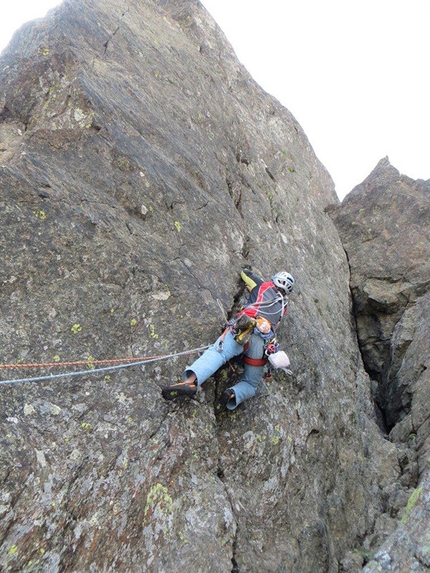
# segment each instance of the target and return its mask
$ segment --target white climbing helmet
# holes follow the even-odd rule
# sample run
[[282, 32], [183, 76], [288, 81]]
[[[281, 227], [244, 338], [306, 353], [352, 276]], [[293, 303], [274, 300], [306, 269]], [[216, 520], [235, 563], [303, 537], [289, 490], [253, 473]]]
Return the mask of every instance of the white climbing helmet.
[[272, 277], [272, 281], [279, 289], [283, 290], [287, 294], [292, 294], [294, 287], [294, 279], [291, 274], [285, 271], [279, 271]]

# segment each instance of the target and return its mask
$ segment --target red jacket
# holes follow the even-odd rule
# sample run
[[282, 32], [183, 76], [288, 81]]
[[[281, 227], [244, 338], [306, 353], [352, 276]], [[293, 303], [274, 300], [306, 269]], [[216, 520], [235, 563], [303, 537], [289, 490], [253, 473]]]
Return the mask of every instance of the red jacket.
[[253, 318], [261, 316], [269, 320], [274, 328], [277, 327], [287, 310], [287, 300], [277, 288], [272, 281], [264, 281], [246, 269], [242, 273], [243, 280], [250, 286], [254, 285], [251, 291], [246, 304], [242, 312]]

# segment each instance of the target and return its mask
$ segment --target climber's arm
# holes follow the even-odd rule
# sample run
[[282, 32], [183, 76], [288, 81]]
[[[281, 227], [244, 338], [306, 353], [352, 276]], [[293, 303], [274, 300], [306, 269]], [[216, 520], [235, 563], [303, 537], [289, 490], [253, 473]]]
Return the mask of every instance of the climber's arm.
[[242, 279], [245, 283], [248, 290], [249, 291], [251, 291], [254, 287], [259, 286], [264, 281], [255, 275], [248, 269], [244, 269], [241, 273], [241, 277]]

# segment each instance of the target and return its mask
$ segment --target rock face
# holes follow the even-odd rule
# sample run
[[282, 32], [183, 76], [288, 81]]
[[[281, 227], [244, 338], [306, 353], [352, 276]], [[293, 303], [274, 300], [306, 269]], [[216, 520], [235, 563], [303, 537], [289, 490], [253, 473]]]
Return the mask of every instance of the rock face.
[[430, 242], [429, 231], [430, 209], [430, 183], [403, 176], [384, 158], [365, 181], [348, 196], [338, 211], [335, 219], [351, 265], [351, 283], [357, 319], [358, 333], [367, 371], [379, 385], [377, 397], [379, 406], [385, 412], [387, 428], [391, 428], [409, 412], [411, 395], [405, 391], [404, 377], [398, 374], [404, 357], [414, 337], [415, 326], [420, 322], [427, 323], [425, 297], [430, 288]]
[[[363, 367], [352, 312], [348, 263], [337, 230], [326, 210], [337, 201], [332, 182], [294, 117], [252, 80], [207, 12], [196, 0], [130, 0], [124, 8], [110, 0], [68, 0], [45, 19], [23, 27], [0, 60], [1, 278], [0, 347], [3, 364], [83, 362], [85, 375], [1, 385], [1, 566], [5, 571], [174, 573], [179, 571], [261, 573], [350, 571], [365, 560], [353, 552], [386, 516], [387, 502], [405, 508], [411, 485], [394, 486], [404, 475], [405, 453], [383, 436], [375, 421], [368, 376]], [[238, 374], [225, 367], [206, 383], [195, 401], [178, 404], [163, 403], [159, 388], [177, 378], [196, 353], [192, 350], [212, 342], [224, 324], [218, 304], [231, 313], [244, 293], [238, 275], [245, 264], [264, 276], [284, 268], [294, 275], [298, 285], [278, 339], [291, 358], [294, 376], [276, 375], [271, 383], [263, 383], [258, 397], [215, 419], [212, 402]], [[93, 371], [97, 360], [169, 356], [186, 351], [191, 353], [110, 372]], [[73, 371], [73, 367], [2, 369], [3, 381]], [[398, 358], [405, 346], [418, 304], [398, 332]], [[375, 547], [397, 523], [389, 523], [373, 541]]]
[[430, 529], [428, 516], [430, 508], [429, 467], [430, 437], [430, 181], [415, 181], [402, 175], [385, 159], [380, 161], [373, 172], [332, 213], [347, 253], [351, 270], [351, 284], [356, 315], [359, 340], [366, 369], [371, 377], [374, 398], [389, 437], [403, 453], [399, 458], [403, 474], [396, 488], [401, 493], [399, 486], [409, 488], [410, 497], [399, 527], [377, 554], [375, 559], [365, 570], [371, 573], [379, 571], [427, 571], [430, 564]]

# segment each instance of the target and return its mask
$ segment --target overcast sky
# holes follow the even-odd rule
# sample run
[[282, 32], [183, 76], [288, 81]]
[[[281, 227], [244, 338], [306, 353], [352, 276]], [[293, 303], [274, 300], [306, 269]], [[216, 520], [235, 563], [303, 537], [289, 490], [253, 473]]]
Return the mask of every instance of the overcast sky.
[[[277, 98], [299, 121], [319, 158], [333, 177], [340, 199], [366, 177], [382, 157], [388, 156], [392, 165], [402, 173], [416, 179], [430, 179], [429, 137], [430, 133], [430, 80], [428, 75], [430, 8], [430, 0], [267, 0], [263, 1], [241, 0], [201, 0], [204, 5], [219, 25], [232, 45], [239, 59], [262, 87]], [[6, 46], [15, 30], [24, 22], [44, 15], [48, 9], [60, 3], [56, 0], [10, 0], [0, 19], [0, 51]]]

